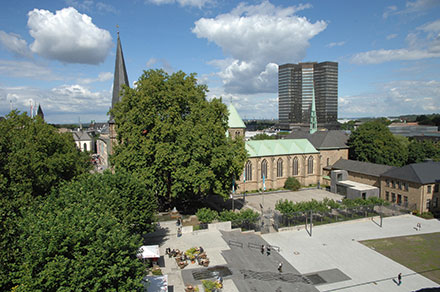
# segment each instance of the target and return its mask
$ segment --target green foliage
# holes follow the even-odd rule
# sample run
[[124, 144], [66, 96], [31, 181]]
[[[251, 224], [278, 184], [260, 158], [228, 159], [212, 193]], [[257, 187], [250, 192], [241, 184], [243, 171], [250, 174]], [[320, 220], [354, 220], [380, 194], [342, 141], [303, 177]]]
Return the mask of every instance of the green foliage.
[[157, 276], [162, 276], [163, 274], [161, 270], [162, 269], [153, 269], [152, 271], [152, 275]]
[[133, 234], [140, 234], [153, 231], [153, 222], [157, 206], [155, 197], [151, 190], [147, 189], [143, 183], [135, 177], [125, 172], [116, 172], [113, 175], [109, 170], [101, 174], [86, 174], [73, 181], [62, 186], [57, 192], [65, 196], [69, 195], [74, 202], [76, 196], [87, 196], [89, 200], [95, 203], [95, 207], [102, 209], [103, 213], [106, 209], [111, 212], [117, 221]]
[[204, 223], [210, 223], [217, 219], [218, 218], [218, 214], [217, 211], [209, 209], [210, 208], [202, 208], [198, 210], [195, 215], [197, 216], [199, 222]]
[[221, 288], [221, 285], [217, 282], [209, 280], [202, 280], [202, 282], [204, 289], [205, 292], [211, 292]]
[[232, 222], [237, 220], [239, 216], [238, 213], [231, 210], [224, 210], [220, 212], [219, 215], [218, 219], [223, 222], [231, 221]]
[[227, 197], [232, 186], [232, 178], [238, 178], [242, 171], [247, 154], [242, 139], [233, 140], [225, 136], [228, 126], [228, 112], [226, 106], [218, 99], [206, 100], [206, 85], [198, 85], [194, 74], [188, 75], [180, 71], [169, 75], [162, 70], [150, 70], [144, 72], [137, 82], [137, 88], [125, 88], [123, 99], [111, 111], [115, 118], [119, 143], [115, 148], [111, 160], [116, 169], [123, 169], [139, 177], [170, 206], [173, 198], [180, 202], [186, 199], [196, 198], [211, 193]]
[[[118, 195], [117, 191], [107, 195], [107, 188], [94, 190], [93, 186], [98, 187], [104, 186], [97, 181], [105, 179], [109, 174], [81, 177], [78, 181], [63, 185], [59, 191], [54, 191], [45, 202], [26, 212], [22, 225], [23, 232], [19, 240], [22, 252], [23, 262], [19, 270], [19, 278], [17, 282], [21, 284], [16, 291], [134, 291], [140, 289], [143, 272], [143, 265], [136, 257], [137, 250], [142, 244], [142, 238], [138, 235], [133, 235], [126, 226], [126, 222], [114, 213], [115, 209], [125, 198], [117, 199]], [[87, 184], [83, 188], [80, 184]]]
[[426, 140], [420, 141], [416, 140], [412, 140], [408, 147], [408, 163], [417, 163], [425, 161], [427, 159], [432, 159], [436, 161], [440, 161], [440, 142], [434, 143], [432, 141]]
[[253, 140], [269, 140], [276, 139], [276, 136], [269, 136], [268, 134], [264, 133], [259, 133], [261, 134], [257, 134], [250, 139]]
[[326, 198], [323, 201], [319, 202], [313, 199], [311, 201], [303, 202], [294, 202], [286, 200], [281, 200], [276, 203], [275, 208], [277, 210], [284, 215], [288, 215], [297, 212], [305, 212], [309, 211], [318, 212], [326, 212], [332, 209], [352, 208], [362, 206], [377, 205], [381, 205], [385, 203], [383, 199], [372, 197], [367, 199], [345, 199], [340, 203], [334, 201], [334, 200]]
[[397, 166], [401, 166], [406, 163], [408, 156], [408, 150], [401, 139], [395, 137], [389, 130], [383, 121], [370, 121], [372, 122], [367, 122], [358, 127], [351, 135], [347, 143], [350, 148], [349, 157], [354, 160]]
[[431, 125], [440, 126], [440, 114], [434, 114], [430, 115], [423, 115], [417, 116], [416, 121], [421, 125]]
[[285, 182], [284, 187], [286, 189], [293, 190], [291, 191], [296, 191], [300, 189], [301, 188], [301, 184], [300, 183], [296, 178], [292, 177], [288, 177]]
[[32, 205], [38, 199], [47, 195], [53, 187], [78, 175], [87, 172], [91, 167], [88, 155], [77, 150], [71, 134], [59, 134], [55, 128], [45, 123], [40, 117], [30, 118], [25, 113], [21, 114], [17, 111], [13, 111], [0, 121], [0, 249], [0, 291], [9, 291], [12, 287], [13, 274], [20, 259], [17, 237], [23, 232], [19, 229], [19, 222], [22, 217], [22, 209]]
[[260, 214], [257, 212], [250, 209], [241, 209], [239, 213], [238, 214], [238, 220], [241, 220], [248, 223], [256, 223], [259, 218]]
[[341, 124], [341, 130], [345, 130], [354, 131], [355, 129], [356, 123], [360, 121], [355, 121], [351, 120], [353, 121], [349, 121], [345, 123]]

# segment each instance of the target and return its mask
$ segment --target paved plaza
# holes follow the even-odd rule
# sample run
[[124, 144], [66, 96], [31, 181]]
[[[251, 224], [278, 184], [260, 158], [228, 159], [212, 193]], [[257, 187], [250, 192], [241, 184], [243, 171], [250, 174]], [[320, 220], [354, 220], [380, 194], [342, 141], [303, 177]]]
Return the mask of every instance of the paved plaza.
[[[161, 254], [164, 255], [167, 247], [183, 250], [196, 246], [203, 246], [210, 260], [210, 267], [227, 267], [232, 274], [224, 277], [224, 291], [250, 291], [254, 292], [263, 291], [360, 291], [415, 291], [422, 288], [439, 287], [440, 285], [391, 260], [360, 243], [359, 241], [372, 239], [440, 232], [440, 220], [426, 220], [410, 215], [383, 218], [383, 227], [368, 219], [317, 226], [313, 228], [312, 237], [303, 229], [261, 235], [254, 233], [244, 233], [237, 231], [199, 231], [184, 234], [177, 238], [175, 221], [161, 223], [163, 233], [146, 239], [149, 244], [159, 243]], [[169, 285], [173, 286], [173, 291], [184, 291], [184, 283], [201, 284], [194, 279], [194, 274], [207, 269], [191, 263], [184, 270], [179, 269], [174, 259], [166, 256], [163, 272], [168, 275]], [[261, 244], [273, 246], [270, 255], [262, 254], [260, 250]], [[403, 276], [402, 286], [397, 286], [394, 280], [400, 272]], [[418, 232], [414, 227], [420, 222], [423, 228]], [[279, 262], [283, 263], [283, 269], [281, 273], [277, 270]]]

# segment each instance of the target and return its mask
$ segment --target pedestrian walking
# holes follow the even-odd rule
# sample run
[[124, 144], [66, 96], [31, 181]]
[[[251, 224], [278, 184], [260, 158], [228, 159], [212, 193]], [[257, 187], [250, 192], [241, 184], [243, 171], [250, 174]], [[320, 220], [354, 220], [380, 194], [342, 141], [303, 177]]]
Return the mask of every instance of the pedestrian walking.
[[421, 223], [417, 223], [418, 232], [419, 231], [421, 230]]
[[281, 274], [282, 272], [282, 267], [283, 265], [281, 261], [278, 266], [278, 270]]
[[402, 282], [402, 275], [403, 274], [399, 273], [397, 279], [398, 277], [398, 285], [399, 287]]
[[261, 254], [264, 254], [265, 250], [265, 245], [262, 245], [261, 248]]
[[271, 251], [271, 250], [270, 246], [267, 246], [266, 249], [266, 255], [269, 256]]

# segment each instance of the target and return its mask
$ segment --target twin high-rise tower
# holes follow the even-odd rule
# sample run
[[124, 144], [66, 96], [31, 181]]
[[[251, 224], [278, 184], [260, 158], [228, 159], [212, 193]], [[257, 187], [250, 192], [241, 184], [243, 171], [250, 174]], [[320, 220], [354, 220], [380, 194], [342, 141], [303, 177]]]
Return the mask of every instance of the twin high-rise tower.
[[314, 90], [315, 96], [316, 117], [319, 126], [328, 127], [337, 123], [338, 97], [338, 62], [324, 62], [320, 63], [312, 62], [306, 63], [279, 65], [278, 83], [279, 93], [279, 124], [282, 129], [289, 129], [309, 126], [311, 122], [313, 94]]

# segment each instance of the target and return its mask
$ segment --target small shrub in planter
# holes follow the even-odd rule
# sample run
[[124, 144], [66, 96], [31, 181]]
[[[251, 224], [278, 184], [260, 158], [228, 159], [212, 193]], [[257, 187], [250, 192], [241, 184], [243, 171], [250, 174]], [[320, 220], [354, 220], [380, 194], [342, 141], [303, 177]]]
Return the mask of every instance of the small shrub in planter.
[[152, 275], [157, 276], [161, 276], [163, 275], [161, 269], [153, 269], [152, 271]]
[[221, 289], [221, 285], [217, 282], [216, 282], [209, 280], [202, 280], [202, 282], [204, 289], [205, 292], [210, 292], [219, 291], [217, 290]]
[[288, 177], [286, 181], [284, 187], [285, 188], [290, 190], [295, 191], [299, 190], [301, 187], [301, 185], [297, 179], [293, 177]]

